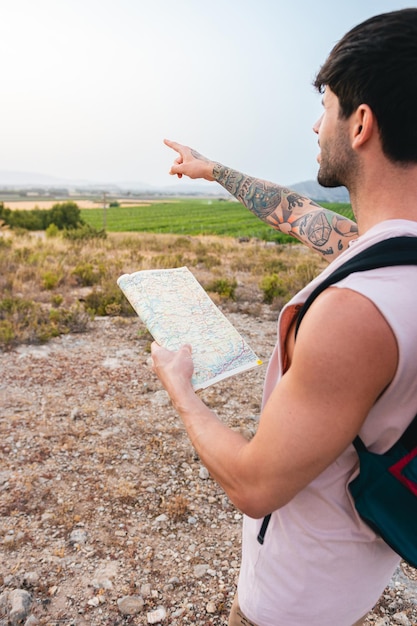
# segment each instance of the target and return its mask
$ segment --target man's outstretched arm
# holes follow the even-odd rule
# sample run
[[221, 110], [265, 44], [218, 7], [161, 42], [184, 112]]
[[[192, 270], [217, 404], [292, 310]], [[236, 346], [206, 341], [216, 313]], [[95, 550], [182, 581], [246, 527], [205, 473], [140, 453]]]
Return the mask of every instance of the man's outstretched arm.
[[201, 178], [211, 181], [216, 181], [259, 218], [281, 232], [293, 236], [309, 247], [322, 254], [329, 262], [339, 255], [348, 245], [349, 241], [357, 237], [357, 227], [355, 222], [317, 204], [310, 199], [279, 185], [249, 176], [210, 160], [190, 148], [166, 139], [164, 143], [179, 154], [169, 172], [180, 177], [185, 175], [193, 179]]

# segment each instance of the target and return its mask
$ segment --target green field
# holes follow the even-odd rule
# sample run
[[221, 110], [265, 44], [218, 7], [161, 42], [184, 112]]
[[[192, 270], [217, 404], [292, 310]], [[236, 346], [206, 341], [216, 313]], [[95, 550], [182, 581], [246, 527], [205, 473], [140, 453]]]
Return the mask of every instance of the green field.
[[[135, 231], [189, 235], [213, 235], [256, 238], [269, 241], [293, 241], [293, 239], [281, 234], [262, 222], [248, 210], [238, 202], [213, 199], [179, 199], [181, 200], [154, 202], [148, 206], [126, 206], [80, 210], [83, 220], [97, 229], [105, 228], [108, 232], [131, 232]], [[350, 204], [333, 204], [323, 203], [324, 206], [353, 219]]]

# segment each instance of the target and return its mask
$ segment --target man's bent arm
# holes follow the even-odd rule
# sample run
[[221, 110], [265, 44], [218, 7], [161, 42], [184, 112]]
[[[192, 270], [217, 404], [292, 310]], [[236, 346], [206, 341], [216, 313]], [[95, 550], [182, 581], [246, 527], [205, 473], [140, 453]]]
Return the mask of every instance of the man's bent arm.
[[321, 206], [310, 199], [277, 184], [249, 176], [210, 160], [192, 149], [177, 143], [165, 140], [166, 144], [180, 154], [169, 172], [179, 176], [186, 175], [193, 179], [202, 178], [211, 181], [215, 180], [260, 219], [279, 231], [294, 237], [309, 247], [322, 254], [329, 262], [339, 255], [357, 235], [357, 224], [343, 216]]
[[330, 288], [318, 297], [307, 313], [300, 328], [289, 368], [272, 392], [262, 412], [257, 432], [249, 442], [221, 422], [193, 391], [190, 380], [193, 368], [191, 348], [185, 346], [179, 352], [172, 352], [152, 343], [153, 369], [160, 379], [182, 419], [189, 437], [201, 460], [237, 507], [250, 516], [258, 518], [283, 506], [339, 457], [354, 439], [373, 405], [395, 375], [398, 357], [396, 340], [387, 322], [372, 302], [360, 294], [347, 289]]

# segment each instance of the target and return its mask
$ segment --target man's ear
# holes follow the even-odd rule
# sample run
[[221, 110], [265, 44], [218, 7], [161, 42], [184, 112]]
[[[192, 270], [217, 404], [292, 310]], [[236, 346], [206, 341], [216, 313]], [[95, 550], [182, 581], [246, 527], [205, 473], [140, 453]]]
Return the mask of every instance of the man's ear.
[[376, 128], [376, 121], [375, 116], [371, 108], [365, 104], [361, 104], [352, 115], [351, 128], [352, 148], [356, 149], [362, 147], [372, 136]]

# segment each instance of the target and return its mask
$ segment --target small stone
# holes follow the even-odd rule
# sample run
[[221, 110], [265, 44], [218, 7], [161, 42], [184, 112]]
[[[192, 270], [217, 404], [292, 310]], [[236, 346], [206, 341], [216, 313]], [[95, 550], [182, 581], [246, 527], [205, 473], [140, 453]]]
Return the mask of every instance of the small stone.
[[29, 616], [24, 625], [25, 626], [36, 626], [39, 624], [39, 620], [34, 615], [30, 615], [32, 616]]
[[201, 466], [199, 471], [199, 475], [200, 479], [205, 480], [207, 480], [209, 477], [209, 473], [206, 467], [202, 466]]
[[141, 589], [140, 589], [142, 597], [147, 597], [151, 596], [151, 586], [149, 583], [145, 583], [141, 585]]
[[84, 544], [87, 542], [88, 536], [87, 532], [85, 530], [81, 529], [76, 529], [71, 532], [69, 540], [70, 544], [74, 545], [77, 544]]
[[399, 612], [393, 615], [393, 617], [394, 623], [403, 626], [412, 626], [412, 625], [410, 621], [405, 612]]
[[9, 593], [9, 601], [11, 608], [9, 615], [9, 619], [12, 625], [16, 626], [25, 620], [28, 616], [29, 611], [32, 601], [31, 596], [26, 590], [20, 589], [15, 589]]
[[221, 503], [223, 509], [227, 511], [231, 510], [232, 509], [232, 505], [228, 497], [223, 495]]
[[216, 613], [217, 609], [216, 603], [213, 601], [209, 601], [206, 606], [206, 609], [207, 613], [213, 614]]
[[104, 567], [100, 568], [95, 572], [94, 577], [92, 581], [92, 586], [97, 589], [104, 589], [109, 590], [113, 589], [112, 579], [117, 575], [118, 571], [118, 561], [110, 561]]
[[207, 564], [199, 564], [194, 567], [194, 575], [196, 578], [200, 578], [204, 576], [206, 574], [209, 569], [209, 565]]
[[74, 407], [71, 412], [70, 418], [72, 419], [70, 420], [75, 420], [80, 417], [80, 411], [79, 407]]
[[14, 535], [6, 535], [3, 540], [3, 544], [6, 549], [11, 550], [13, 547], [15, 543], [15, 539]]
[[155, 610], [147, 613], [147, 620], [148, 624], [156, 624], [162, 622], [166, 617], [166, 609], [163, 607], [159, 607]]
[[166, 514], [162, 514], [155, 518], [154, 523], [163, 523], [168, 521], [168, 517]]
[[125, 596], [117, 600], [118, 607], [120, 612], [124, 615], [135, 615], [141, 612], [143, 608], [144, 604], [144, 599], [140, 596]]
[[101, 578], [94, 578], [92, 581], [92, 586], [96, 589], [100, 589], [111, 590], [113, 589], [113, 585], [112, 581], [108, 578], [104, 577], [99, 577]]
[[5, 615], [8, 610], [9, 604], [9, 600], [8, 602], [9, 596], [9, 591], [3, 591], [0, 595], [0, 616]]
[[26, 572], [23, 577], [23, 580], [26, 586], [31, 587], [35, 586], [39, 581], [39, 574], [36, 572], [32, 571], [30, 572]]

